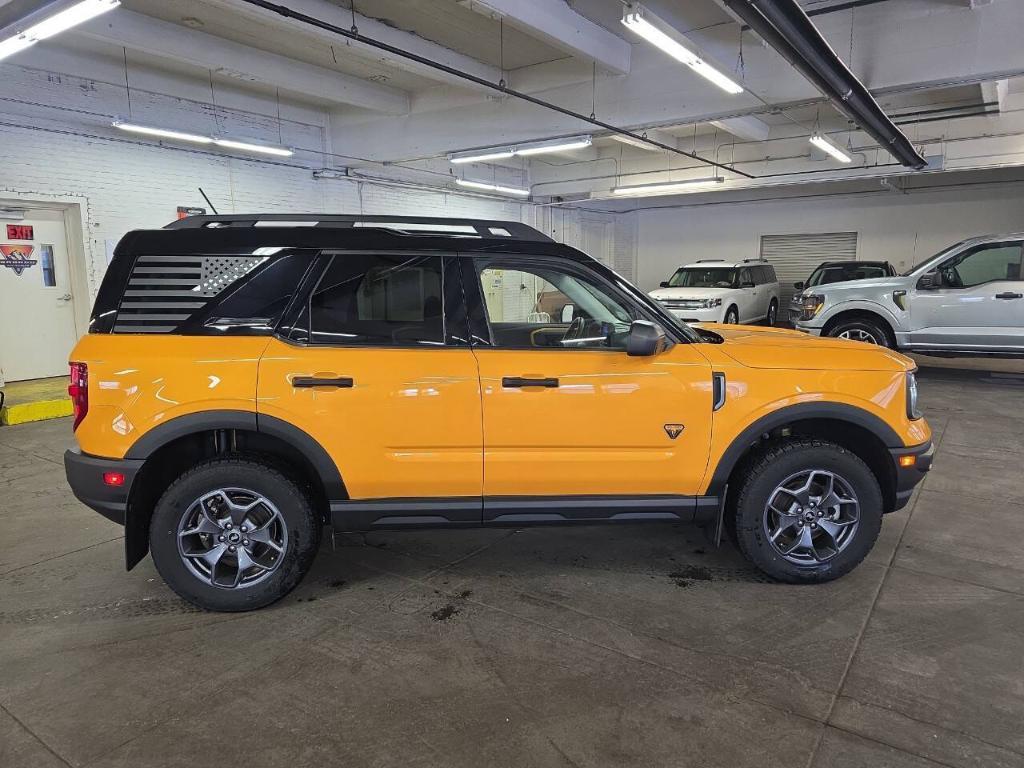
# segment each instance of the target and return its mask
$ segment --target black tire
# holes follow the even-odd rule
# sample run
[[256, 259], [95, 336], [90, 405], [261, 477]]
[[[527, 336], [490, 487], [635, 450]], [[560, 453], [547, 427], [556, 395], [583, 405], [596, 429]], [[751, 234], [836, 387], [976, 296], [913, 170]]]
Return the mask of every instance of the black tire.
[[766, 325], [769, 327], [774, 327], [777, 320], [778, 308], [778, 304], [776, 300], [772, 299], [769, 306], [768, 313], [766, 317]]
[[738, 324], [738, 310], [736, 306], [732, 304], [728, 309], [724, 317], [723, 324]]
[[827, 335], [831, 337], [844, 337], [875, 344], [888, 348], [894, 348], [894, 343], [888, 331], [881, 322], [868, 317], [855, 317], [847, 320], [841, 320], [827, 330]]
[[[214, 458], [194, 466], [171, 484], [156, 504], [150, 526], [150, 548], [157, 570], [171, 589], [185, 600], [206, 610], [230, 612], [254, 610], [275, 602], [293, 590], [308, 571], [318, 548], [322, 525], [309, 497], [298, 485], [273, 466], [253, 458]], [[212, 491], [226, 488], [246, 489], [262, 496], [276, 508], [286, 532], [284, 551], [279, 557], [271, 553], [274, 569], [259, 582], [232, 587], [217, 586], [203, 580], [186, 565], [186, 558], [179, 552], [179, 527], [199, 499]]]
[[[771, 577], [787, 583], [819, 583], [839, 578], [857, 566], [873, 548], [881, 527], [883, 500], [877, 479], [865, 463], [857, 456], [836, 444], [813, 438], [790, 438], [773, 443], [758, 452], [741, 470], [742, 479], [730, 511], [733, 516], [737, 544], [748, 560]], [[833, 473], [849, 486], [859, 503], [859, 519], [846, 544], [835, 554], [822, 562], [798, 564], [790, 561], [771, 543], [766, 527], [766, 507], [777, 487], [788, 478], [811, 469], [818, 469]]]

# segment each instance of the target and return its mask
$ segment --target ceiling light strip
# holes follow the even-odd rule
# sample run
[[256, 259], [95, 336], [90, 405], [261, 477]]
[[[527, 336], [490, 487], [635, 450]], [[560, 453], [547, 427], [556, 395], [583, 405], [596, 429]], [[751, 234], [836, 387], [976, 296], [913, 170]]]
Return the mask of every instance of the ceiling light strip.
[[524, 188], [509, 187], [500, 185], [463, 179], [456, 179], [457, 184], [464, 187], [486, 191], [517, 196], [529, 196], [529, 190]]
[[809, 138], [810, 143], [830, 155], [837, 160], [843, 163], [851, 163], [853, 158], [825, 137], [819, 134], [815, 134]]
[[639, 3], [625, 6], [621, 23], [656, 47], [674, 58], [721, 89], [732, 95], [743, 93], [744, 88], [709, 63], [695, 50], [691, 48], [692, 44], [681, 33]]
[[212, 144], [222, 147], [241, 151], [285, 157], [292, 156], [295, 152], [288, 148], [229, 139], [166, 129], [143, 125], [125, 121], [116, 121], [111, 125], [121, 130], [134, 133], [177, 141], [188, 142], [200, 144]]
[[52, 37], [121, 5], [119, 0], [83, 0], [29, 27], [17, 34], [0, 41], [0, 60], [24, 50], [38, 42]]
[[724, 177], [705, 177], [672, 182], [619, 186], [611, 190], [613, 195], [626, 197], [631, 196], [662, 195], [691, 191], [704, 187], [717, 185], [724, 182]]
[[590, 135], [577, 136], [512, 145], [495, 147], [449, 153], [448, 160], [454, 164], [459, 164], [509, 158], [515, 156], [529, 156], [547, 153], [564, 152], [590, 147], [594, 138]]

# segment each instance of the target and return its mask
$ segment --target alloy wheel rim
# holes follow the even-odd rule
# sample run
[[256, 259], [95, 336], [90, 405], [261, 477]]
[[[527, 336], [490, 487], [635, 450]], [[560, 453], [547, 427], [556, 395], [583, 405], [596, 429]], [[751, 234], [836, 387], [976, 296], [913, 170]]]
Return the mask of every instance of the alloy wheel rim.
[[865, 342], [878, 345], [879, 342], [875, 335], [868, 331], [857, 328], [852, 329], [848, 329], [838, 334], [838, 337], [853, 340]]
[[731, 310], [726, 313], [725, 319], [725, 324], [736, 324], [738, 321], [738, 317], [734, 311]]
[[776, 305], [772, 305], [769, 307], [768, 320], [768, 326], [774, 326], [776, 320], [777, 310]]
[[179, 554], [188, 570], [200, 580], [212, 586], [225, 589], [249, 588], [266, 580], [279, 568], [288, 545], [288, 529], [283, 517], [275, 505], [263, 495], [248, 489], [232, 487], [217, 489], [204, 494], [190, 504], [179, 523], [177, 537]]
[[815, 468], [794, 473], [778, 484], [768, 497], [763, 516], [763, 531], [774, 550], [788, 562], [802, 566], [818, 564], [831, 560], [847, 548], [856, 535], [860, 517], [860, 505], [852, 486], [845, 478], [831, 471]]

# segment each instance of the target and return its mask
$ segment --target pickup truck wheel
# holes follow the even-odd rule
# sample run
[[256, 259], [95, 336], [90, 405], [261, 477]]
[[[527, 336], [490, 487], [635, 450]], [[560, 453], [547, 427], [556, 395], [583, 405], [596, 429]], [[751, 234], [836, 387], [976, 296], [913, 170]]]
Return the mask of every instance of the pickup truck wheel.
[[308, 571], [319, 544], [320, 524], [306, 493], [277, 469], [259, 461], [240, 458], [224, 458], [203, 462], [190, 469], [170, 485], [155, 506], [150, 527], [150, 549], [159, 574], [178, 595], [203, 609], [221, 611], [245, 611], [267, 606], [290, 592]]
[[885, 347], [893, 347], [888, 334], [879, 323], [868, 318], [855, 318], [848, 320], [842, 320], [827, 331], [829, 336], [848, 339], [870, 343]]
[[873, 547], [881, 527], [883, 503], [878, 481], [861, 459], [838, 445], [813, 438], [794, 438], [774, 443], [754, 458], [745, 471], [735, 505], [735, 529], [739, 548], [751, 562], [773, 578], [790, 583], [814, 583], [828, 581], [844, 575], [860, 563]]

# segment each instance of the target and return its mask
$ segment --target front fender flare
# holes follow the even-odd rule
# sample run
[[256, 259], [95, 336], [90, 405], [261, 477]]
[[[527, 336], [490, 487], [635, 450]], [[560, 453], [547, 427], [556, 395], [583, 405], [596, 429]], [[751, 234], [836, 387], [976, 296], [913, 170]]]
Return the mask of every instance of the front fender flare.
[[860, 299], [841, 302], [829, 308], [819, 317], [813, 321], [823, 327], [840, 314], [851, 311], [867, 312], [878, 315], [886, 321], [894, 332], [901, 332], [902, 324], [898, 317], [884, 305], [878, 302]]

